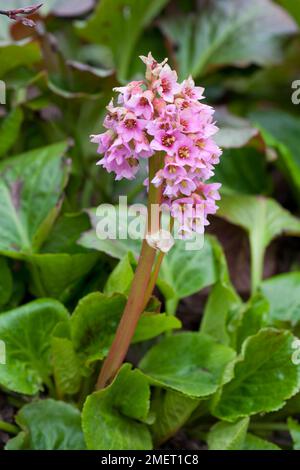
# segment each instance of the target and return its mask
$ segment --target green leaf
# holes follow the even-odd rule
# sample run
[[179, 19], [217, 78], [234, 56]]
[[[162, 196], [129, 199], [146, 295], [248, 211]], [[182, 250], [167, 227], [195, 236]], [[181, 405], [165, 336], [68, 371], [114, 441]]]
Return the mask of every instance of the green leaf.
[[1, 57], [0, 70], [0, 79], [8, 72], [20, 66], [24, 66], [29, 67], [34, 64], [41, 60], [41, 54], [38, 42], [29, 42], [26, 40], [21, 42], [12, 44], [0, 45], [0, 53]]
[[243, 448], [243, 450], [255, 450], [253, 451], [260, 450], [281, 450], [278, 446], [270, 442], [256, 436], [250, 433], [247, 433]]
[[289, 418], [288, 421], [288, 425], [289, 429], [293, 442], [293, 449], [296, 450], [300, 450], [300, 424], [295, 420], [291, 418]]
[[82, 414], [82, 424], [85, 438], [88, 449], [95, 450], [147, 450], [152, 448], [151, 436], [148, 427], [144, 424], [148, 417], [150, 401], [150, 387], [145, 377], [137, 370], [131, 371], [131, 366], [128, 364], [124, 364], [112, 384], [105, 389], [94, 393], [88, 397], [85, 403]]
[[299, 117], [277, 109], [270, 110], [265, 110], [261, 112], [257, 112], [250, 114], [250, 118], [261, 130], [263, 138], [268, 146], [274, 148], [278, 151], [278, 166], [292, 184], [296, 190], [296, 194], [299, 201], [300, 181], [300, 152], [299, 143], [300, 121]]
[[271, 187], [271, 183], [270, 178], [267, 172], [267, 162], [264, 154], [251, 147], [244, 147], [240, 149], [225, 150], [219, 164], [216, 168], [215, 174], [211, 181], [216, 181], [222, 183], [222, 194], [238, 193], [253, 194], [264, 194], [268, 193]]
[[89, 220], [87, 215], [83, 213], [65, 214], [58, 218], [41, 249], [41, 254], [27, 255], [26, 259], [31, 275], [31, 290], [35, 296], [50, 296], [60, 299], [65, 302], [67, 300], [78, 283], [83, 281], [85, 276], [93, 267], [99, 259], [99, 253], [81, 247], [76, 243], [78, 238], [83, 231], [90, 228]]
[[264, 281], [261, 285], [261, 289], [264, 296], [268, 299], [270, 306], [270, 320], [275, 324], [279, 322], [285, 322], [290, 323], [294, 328], [300, 320], [300, 302], [299, 298], [300, 294], [300, 272], [291, 272], [272, 277]]
[[53, 367], [56, 386], [57, 389], [61, 395], [66, 394], [74, 394], [78, 392], [80, 387], [82, 376], [82, 366], [80, 361], [74, 350], [72, 342], [67, 338], [53, 337], [52, 340], [51, 350]]
[[97, 253], [76, 253], [72, 254], [64, 253], [58, 254], [42, 254], [26, 255], [27, 264], [31, 273], [31, 290], [36, 297], [43, 297], [47, 296], [56, 298], [62, 300], [70, 293], [72, 288], [76, 283], [84, 278], [90, 271], [97, 261], [98, 257]]
[[63, 213], [56, 221], [52, 228], [48, 238], [42, 246], [40, 251], [43, 253], [67, 253], [71, 254], [76, 253], [84, 253], [87, 252], [76, 243], [82, 232], [89, 230], [91, 228], [88, 215], [84, 213]]
[[209, 450], [239, 450], [243, 449], [243, 447], [249, 423], [249, 418], [245, 418], [233, 423], [219, 422], [212, 427], [208, 435], [207, 439]]
[[0, 128], [0, 158], [2, 158], [10, 149], [15, 143], [18, 137], [23, 120], [23, 113], [21, 108], [15, 108], [7, 115], [1, 123]]
[[13, 279], [11, 271], [5, 258], [1, 257], [0, 258], [0, 306], [2, 306], [8, 303], [13, 292]]
[[265, 250], [271, 241], [278, 236], [282, 234], [300, 236], [300, 220], [281, 207], [275, 200], [263, 197], [248, 196], [240, 194], [238, 195], [224, 195], [220, 201], [218, 215], [232, 223], [240, 226], [246, 230], [248, 234], [250, 242], [252, 270], [252, 288], [253, 292], [257, 289], [262, 279], [263, 262]]
[[50, 355], [51, 335], [54, 329], [59, 322], [68, 320], [68, 313], [62, 304], [54, 300], [48, 299], [34, 301], [0, 315], [0, 339], [5, 342], [6, 348], [6, 364], [0, 366], [0, 385], [12, 391], [29, 395], [33, 395], [42, 389], [42, 383], [49, 385], [49, 377], [52, 372], [52, 368]]
[[261, 328], [265, 327], [270, 326], [269, 309], [269, 303], [265, 297], [258, 293], [251, 298], [241, 309], [239, 313], [239, 318], [237, 322], [237, 328], [235, 333], [236, 337], [236, 348], [239, 352], [243, 343], [248, 337], [256, 334]]
[[[132, 252], [136, 258], [138, 257], [141, 249], [141, 239], [133, 239], [130, 233], [130, 223], [133, 219], [129, 216], [126, 207], [125, 208], [121, 205], [117, 207], [108, 204], [100, 215], [96, 209], [90, 209], [88, 213], [92, 227], [93, 228], [82, 234], [78, 241], [80, 245], [86, 248], [93, 249], [103, 252], [110, 256], [121, 260], [126, 256], [128, 252]], [[140, 233], [145, 234], [145, 217], [141, 216], [138, 218], [141, 229]], [[112, 234], [112, 238], [108, 238], [108, 232]]]
[[78, 409], [71, 405], [63, 402], [50, 399], [46, 399], [30, 403], [22, 407], [18, 413], [16, 419], [17, 424], [24, 430], [16, 437], [10, 440], [6, 446], [6, 450], [85, 450], [85, 445], [81, 428], [81, 422], [80, 413]]
[[[216, 143], [222, 148], [236, 148], [243, 147], [254, 137], [258, 134], [258, 130], [251, 125], [250, 121], [235, 115], [228, 112], [227, 109], [222, 107], [223, 108], [217, 108], [215, 115], [215, 118], [218, 124], [219, 130], [215, 137]], [[221, 161], [225, 161], [223, 157]]]
[[[79, 302], [71, 318], [71, 338], [76, 352], [87, 364], [105, 358], [111, 345], [126, 304], [126, 297], [121, 294], [108, 295], [97, 292], [94, 292], [82, 298]], [[132, 342], [136, 343], [153, 338], [167, 331], [173, 330], [181, 327], [181, 322], [174, 317], [170, 317], [165, 314], [147, 312], [142, 315], [138, 323]]]
[[299, 5], [293, 0], [278, 0], [279, 3], [295, 18], [299, 25], [300, 25], [300, 12]]
[[297, 26], [285, 11], [269, 0], [225, 0], [212, 0], [201, 7], [197, 15], [188, 14], [166, 19], [161, 22], [162, 30], [171, 42], [177, 46], [177, 51], [176, 55], [181, 79], [190, 74], [196, 77], [203, 73], [210, 65], [231, 65], [244, 66], [253, 63], [264, 66], [267, 64], [279, 62], [282, 58], [281, 43], [286, 36], [297, 32]]
[[217, 390], [219, 386], [231, 379], [231, 365], [235, 356], [234, 351], [226, 346], [217, 343], [209, 336], [199, 333], [182, 333], [165, 338], [146, 353], [139, 365], [142, 371], [151, 378], [152, 383], [161, 387], [180, 392], [191, 397], [206, 397], [212, 394]]
[[142, 32], [145, 28], [166, 4], [169, 0], [153, 0], [150, 2], [146, 0], [115, 0], [112, 11], [111, 0], [102, 0], [98, 5], [92, 17], [86, 22], [79, 24], [77, 29], [80, 36], [94, 43], [102, 44], [107, 47], [112, 51], [119, 79], [126, 80], [133, 50], [137, 43]]
[[175, 313], [176, 307], [180, 299], [187, 297], [212, 284], [217, 280], [217, 276], [212, 242], [210, 238], [206, 236], [203, 248], [199, 250], [187, 250], [186, 245], [184, 240], [177, 240], [174, 246], [165, 258], [162, 264], [157, 285], [167, 300], [167, 309], [168, 313]]
[[98, 292], [94, 292], [81, 299], [76, 308], [71, 318], [71, 337], [76, 352], [81, 354], [86, 361], [91, 362], [103, 359], [107, 354], [114, 337], [116, 330], [125, 306], [126, 300], [125, 296], [118, 294], [111, 296], [104, 295]]
[[289, 332], [268, 328], [247, 339], [243, 345], [241, 354], [237, 359], [234, 371], [234, 378], [223, 387], [221, 395], [213, 410], [213, 414], [221, 419], [228, 421], [234, 421], [240, 418], [259, 413], [274, 411], [284, 406], [286, 400], [293, 396], [299, 389], [299, 367], [292, 362], [293, 349], [291, 345], [295, 337]]
[[66, 143], [61, 143], [31, 151], [17, 157], [6, 160], [0, 163], [1, 178], [0, 183], [0, 217], [2, 222], [0, 228], [0, 253], [16, 258], [24, 258], [25, 254], [37, 250], [45, 239], [52, 225], [59, 210], [59, 202], [67, 179], [68, 165], [62, 156], [66, 150]]
[[186, 422], [194, 411], [198, 406], [200, 401], [197, 399], [191, 398], [170, 390], [165, 390], [155, 389], [154, 396], [151, 406], [151, 410], [157, 418], [151, 426], [151, 431], [156, 447], [160, 445], [169, 439], [179, 431], [179, 430]]
[[141, 315], [132, 341], [134, 343], [145, 341], [153, 338], [163, 333], [174, 329], [178, 329], [182, 327], [180, 320], [173, 316], [168, 315], [163, 313], [148, 313], [148, 312]]
[[131, 265], [129, 252], [117, 265], [113, 271], [110, 275], [104, 288], [104, 293], [109, 295], [115, 293], [128, 294], [134, 275], [134, 273]]
[[[188, 296], [215, 282], [217, 277], [213, 249], [213, 240], [206, 236], [203, 248], [195, 247], [195, 240], [177, 240], [172, 249], [164, 259], [157, 284], [167, 301], [167, 312], [173, 314], [180, 299]], [[122, 259], [130, 251], [138, 258], [141, 247], [141, 239], [145, 231], [145, 215], [129, 216], [125, 206], [116, 207], [107, 204], [104, 212], [100, 214], [94, 209], [88, 211], [93, 229], [85, 233], [80, 237], [79, 244], [87, 248], [99, 250], [115, 258]], [[140, 239], [133, 239], [135, 225], [139, 227]], [[106, 238], [108, 230], [112, 236], [111, 240]]]
[[234, 289], [230, 284], [218, 282], [213, 286], [204, 310], [204, 315], [201, 323], [200, 330], [203, 333], [210, 335], [222, 343], [228, 345], [230, 344], [230, 335], [228, 329], [228, 323], [232, 312], [236, 310], [241, 303], [241, 301]]

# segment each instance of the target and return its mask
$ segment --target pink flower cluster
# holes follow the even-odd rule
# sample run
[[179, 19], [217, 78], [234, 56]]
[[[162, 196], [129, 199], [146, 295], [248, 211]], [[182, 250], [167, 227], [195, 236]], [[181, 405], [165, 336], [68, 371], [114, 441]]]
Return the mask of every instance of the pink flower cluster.
[[203, 88], [195, 86], [193, 79], [190, 77], [181, 83], [177, 83], [177, 73], [165, 62], [157, 63], [149, 52], [148, 57], [141, 56], [141, 60], [146, 64], [146, 76], [144, 81], [134, 81], [125, 86], [114, 89], [119, 93], [117, 106], [111, 101], [107, 108], [108, 112], [104, 121], [105, 133], [91, 136], [92, 142], [98, 143], [98, 153], [105, 155], [98, 163], [108, 171], [116, 173], [116, 181], [124, 178], [133, 179], [138, 171], [140, 159], [150, 158], [157, 152], [162, 152], [164, 156], [164, 164], [151, 182], [157, 187], [161, 187], [163, 198], [170, 208], [172, 216], [179, 220], [179, 231], [184, 235], [191, 232], [203, 233], [205, 225], [208, 225], [207, 215], [215, 213], [217, 209], [216, 202], [220, 197], [218, 191], [220, 184], [216, 183], [208, 184], [203, 183], [214, 175], [214, 167], [219, 161], [221, 151], [212, 138], [218, 129], [213, 120], [214, 108], [200, 102], [203, 98]]

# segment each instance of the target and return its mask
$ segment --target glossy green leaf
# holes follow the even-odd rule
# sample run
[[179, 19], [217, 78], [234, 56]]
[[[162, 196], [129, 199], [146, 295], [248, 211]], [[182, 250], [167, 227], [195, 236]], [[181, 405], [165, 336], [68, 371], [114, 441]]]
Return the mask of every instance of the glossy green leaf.
[[264, 281], [261, 285], [261, 289], [264, 295], [268, 299], [270, 306], [270, 318], [274, 323], [279, 322], [287, 322], [294, 326], [300, 321], [300, 272], [291, 272], [272, 277]]
[[216, 143], [222, 148], [237, 148], [244, 147], [251, 139], [257, 135], [258, 131], [249, 121], [245, 119], [235, 115], [228, 112], [226, 108], [217, 108], [215, 115], [216, 120], [218, 124], [219, 130], [215, 137]]
[[79, 353], [89, 362], [103, 359], [107, 354], [125, 306], [126, 300], [125, 296], [118, 294], [109, 296], [96, 292], [88, 295], [80, 300], [71, 318], [71, 336], [75, 351]]
[[187, 297], [212, 284], [217, 280], [217, 275], [213, 249], [211, 239], [206, 236], [204, 245], [202, 249], [188, 250], [184, 240], [177, 240], [174, 246], [164, 259], [161, 268], [158, 281], [158, 286], [165, 297], [167, 301], [167, 308], [169, 313], [174, 313], [178, 302], [181, 299]]
[[195, 398], [206, 397], [214, 393], [219, 386], [231, 379], [232, 365], [235, 354], [233, 350], [226, 346], [219, 344], [211, 337], [200, 333], [187, 333], [189, 332], [167, 337], [148, 351], [141, 361], [140, 366], [141, 370], [151, 379], [152, 383], [161, 387], [173, 390]]
[[209, 450], [242, 450], [246, 436], [247, 431], [249, 423], [249, 418], [244, 418], [234, 423], [219, 422], [212, 427], [208, 435], [207, 439]]
[[211, 291], [204, 310], [204, 315], [201, 322], [200, 331], [210, 335], [222, 343], [228, 345], [230, 344], [230, 335], [228, 329], [228, 325], [230, 318], [230, 314], [240, 306], [241, 301], [232, 286], [218, 281], [213, 287]]
[[20, 66], [26, 65], [28, 67], [40, 61], [41, 57], [41, 53], [38, 42], [29, 42], [26, 40], [21, 42], [12, 44], [0, 44], [0, 53], [1, 57], [0, 70], [0, 76], [1, 78], [8, 72]]
[[289, 418], [288, 421], [288, 425], [289, 429], [293, 442], [293, 446], [294, 450], [300, 450], [300, 426], [299, 422], [291, 418]]
[[281, 207], [275, 200], [262, 197], [248, 196], [240, 194], [238, 195], [224, 195], [220, 201], [218, 215], [232, 223], [240, 226], [246, 230], [249, 236], [251, 253], [252, 271], [252, 286], [253, 292], [257, 288], [262, 279], [263, 262], [265, 250], [271, 241], [278, 236], [285, 234], [299, 236], [300, 234], [300, 220]]
[[41, 389], [43, 384], [49, 384], [49, 377], [52, 372], [52, 367], [50, 353], [51, 339], [51, 335], [54, 329], [59, 322], [68, 320], [68, 313], [62, 304], [54, 300], [48, 299], [41, 299], [29, 303], [0, 315], [0, 339], [5, 342], [7, 356], [5, 365], [1, 365], [0, 370], [0, 385], [12, 391], [25, 394], [32, 395], [36, 394]]
[[216, 168], [215, 175], [212, 180], [222, 184], [222, 194], [238, 193], [251, 194], [264, 194], [268, 193], [271, 187], [270, 177], [267, 173], [267, 162], [264, 154], [251, 147], [244, 147], [240, 149], [232, 149], [224, 151], [219, 165]]
[[185, 396], [180, 393], [169, 390], [163, 390], [155, 389], [153, 400], [151, 404], [151, 410], [155, 416], [155, 420], [150, 429], [156, 446], [160, 445], [169, 439], [179, 431], [181, 427], [185, 424], [199, 404], [200, 400]]
[[124, 364], [112, 384], [105, 389], [94, 393], [88, 397], [85, 403], [82, 414], [82, 424], [85, 438], [88, 449], [95, 450], [147, 450], [152, 448], [151, 436], [148, 427], [144, 424], [148, 417], [150, 402], [150, 388], [146, 378], [137, 370], [131, 371], [131, 366], [128, 364]]
[[41, 253], [68, 253], [70, 254], [86, 252], [86, 250], [81, 248], [77, 243], [78, 238], [80, 237], [81, 233], [90, 229], [90, 224], [88, 215], [82, 212], [78, 213], [65, 213], [56, 220], [47, 239], [40, 249]]
[[0, 125], [0, 158], [3, 158], [5, 155], [15, 143], [17, 140], [24, 117], [21, 109], [19, 107], [12, 110], [3, 120]]
[[242, 352], [237, 360], [234, 371], [234, 378], [223, 387], [219, 400], [213, 410], [214, 415], [226, 421], [234, 421], [240, 418], [259, 413], [274, 411], [284, 406], [286, 400], [294, 395], [299, 389], [299, 366], [295, 365], [292, 360], [293, 349], [291, 345], [295, 337], [289, 332], [270, 328], [260, 330], [256, 335], [247, 339], [243, 345]]
[[82, 376], [82, 365], [74, 350], [72, 342], [68, 338], [54, 337], [52, 339], [51, 350], [53, 369], [57, 389], [61, 395], [67, 394], [71, 395], [77, 393], [80, 387]]
[[293, 0], [278, 0], [279, 3], [295, 18], [299, 25], [300, 25], [300, 12], [299, 5]]
[[[167, 313], [174, 313], [177, 304], [180, 299], [188, 296], [214, 283], [217, 277], [213, 247], [213, 240], [207, 236], [202, 247], [202, 240], [178, 240], [165, 258], [162, 264], [157, 284], [167, 301]], [[99, 213], [94, 209], [89, 211], [90, 218], [93, 229], [83, 234], [79, 240], [79, 244], [87, 248], [98, 250], [121, 260], [130, 251], [138, 258], [141, 247], [141, 239], [145, 231], [145, 216], [140, 214], [128, 216], [126, 209], [121, 207], [117, 208], [108, 204], [103, 212]], [[137, 236], [139, 232], [139, 239], [132, 238]], [[108, 238], [108, 231], [112, 238]]]
[[300, 154], [299, 143], [300, 121], [299, 117], [295, 115], [289, 114], [281, 110], [275, 109], [273, 110], [266, 110], [250, 114], [250, 117], [253, 123], [260, 128], [264, 139], [268, 146], [277, 150], [279, 159], [278, 161], [279, 167], [284, 174], [293, 185], [298, 193], [300, 189]]
[[16, 421], [23, 431], [15, 438], [11, 439], [6, 446], [6, 450], [85, 450], [85, 445], [81, 428], [81, 419], [79, 410], [73, 406], [63, 402], [50, 399], [46, 399], [30, 403], [22, 407], [16, 416]]
[[[112, 205], [106, 205], [100, 213], [95, 208], [88, 211], [92, 228], [81, 235], [77, 243], [86, 248], [93, 249], [106, 253], [108, 255], [121, 260], [126, 256], [129, 251], [138, 257], [141, 249], [141, 239], [133, 239], [130, 235], [130, 223], [135, 220], [135, 217], [130, 217], [126, 209], [121, 206], [117, 207]], [[145, 217], [139, 215], [137, 225], [140, 225], [140, 234], [145, 234]]]
[[11, 271], [5, 258], [1, 257], [0, 258], [0, 307], [6, 304], [9, 300], [13, 292], [13, 279]]
[[266, 451], [273, 450], [282, 450], [278, 446], [257, 436], [250, 433], [247, 433], [246, 438], [244, 444], [243, 450], [255, 450], [253, 451], [262, 450], [268, 450]]
[[202, 6], [197, 15], [182, 15], [165, 19], [161, 23], [162, 30], [171, 42], [177, 46], [177, 59], [180, 71], [180, 75], [183, 79], [190, 74], [196, 77], [203, 73], [211, 65], [232, 65], [243, 66], [253, 63], [262, 65], [279, 62], [282, 57], [281, 45], [283, 40], [286, 36], [297, 32], [297, 26], [287, 12], [269, 0], [226, 0], [214, 0]]
[[31, 289], [35, 296], [40, 297], [50, 296], [59, 299], [63, 299], [68, 296], [73, 286], [79, 281], [83, 279], [86, 274], [90, 271], [97, 261], [98, 257], [96, 253], [75, 253], [73, 254], [63, 253], [57, 254], [41, 254], [27, 255], [26, 259], [31, 275]]
[[134, 275], [134, 272], [131, 265], [130, 258], [129, 254], [126, 254], [124, 258], [120, 261], [110, 275], [104, 288], [104, 293], [110, 295], [116, 293], [128, 294]]
[[107, 47], [112, 51], [119, 78], [122, 80], [126, 79], [128, 74], [128, 68], [133, 50], [136, 45], [143, 30], [166, 4], [169, 0], [154, 0], [150, 2], [146, 0], [114, 0], [113, 9], [110, 0], [101, 0], [92, 16], [87, 22], [78, 24], [78, 32], [83, 38], [95, 43], [100, 43]]
[[63, 189], [66, 183], [68, 171], [68, 164], [62, 157], [66, 150], [66, 143], [59, 143], [54, 145], [31, 151], [27, 153], [0, 163], [1, 178], [0, 183], [0, 216], [1, 220], [0, 233], [0, 252], [9, 256], [23, 259], [25, 254], [33, 251], [40, 247], [48, 234], [58, 212]]
[[140, 318], [132, 341], [135, 343], [148, 340], [168, 331], [181, 328], [181, 321], [174, 316], [172, 316], [162, 313], [143, 313]]
[[270, 317], [269, 312], [270, 308], [268, 300], [265, 297], [258, 293], [251, 298], [246, 304], [242, 306], [239, 313], [239, 318], [235, 320], [237, 324], [235, 333], [236, 341], [236, 348], [239, 352], [244, 341], [250, 336], [254, 335], [259, 332], [260, 329], [265, 327], [270, 326]]

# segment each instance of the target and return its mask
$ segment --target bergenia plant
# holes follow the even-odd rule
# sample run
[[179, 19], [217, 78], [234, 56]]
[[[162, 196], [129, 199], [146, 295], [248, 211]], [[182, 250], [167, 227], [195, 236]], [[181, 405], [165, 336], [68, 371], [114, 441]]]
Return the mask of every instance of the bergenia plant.
[[202, 102], [204, 89], [195, 85], [192, 76], [178, 84], [176, 71], [172, 70], [165, 59], [162, 63], [158, 63], [149, 52], [148, 57], [140, 56], [146, 67], [145, 80], [131, 82], [126, 86], [114, 89], [119, 94], [116, 103], [112, 100], [107, 107], [108, 112], [104, 120], [105, 133], [91, 136], [92, 142], [98, 144], [98, 152], [103, 156], [98, 163], [109, 172], [114, 172], [117, 181], [123, 178], [134, 179], [140, 168], [141, 160], [148, 160], [148, 174], [145, 181], [148, 191], [148, 224], [137, 267], [124, 312], [108, 356], [102, 368], [97, 385], [99, 389], [107, 385], [117, 372], [126, 355], [138, 321], [152, 294], [164, 254], [173, 245], [163, 241], [159, 208], [152, 210], [163, 203], [169, 209], [172, 223], [170, 229], [176, 227], [177, 235], [184, 238], [195, 232], [202, 234], [208, 222], [207, 216], [216, 212], [217, 208], [216, 201], [220, 198], [219, 193], [220, 183], [206, 183], [214, 175], [214, 167], [218, 162], [222, 152], [212, 138], [218, 129], [214, 121], [214, 109]]

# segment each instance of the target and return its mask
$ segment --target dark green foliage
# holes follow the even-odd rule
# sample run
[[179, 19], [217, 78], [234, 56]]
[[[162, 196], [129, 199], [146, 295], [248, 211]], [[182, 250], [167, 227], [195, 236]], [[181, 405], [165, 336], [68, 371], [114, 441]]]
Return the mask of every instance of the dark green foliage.
[[[16, 23], [11, 31], [7, 17], [0, 16], [0, 77], [6, 84], [6, 104], [0, 105], [0, 389], [5, 401], [17, 400], [20, 407], [13, 418], [19, 432], [6, 443], [6, 450], [77, 449], [102, 450], [157, 449], [180, 431], [195, 446], [212, 450], [263, 450], [300, 449], [300, 349], [297, 337], [300, 333], [300, 217], [300, 104], [291, 98], [300, 82], [300, 4], [298, 0], [216, 0], [204, 1], [156, 0], [100, 0], [91, 12], [84, 1], [73, 10], [62, 1], [51, 0], [41, 7], [39, 41], [34, 31]], [[138, 239], [101, 240], [96, 210], [99, 205], [108, 202], [108, 220], [112, 220], [119, 195], [128, 195], [128, 203], [145, 202], [144, 175], [135, 180], [118, 182], [96, 164], [96, 147], [89, 142], [89, 135], [101, 132], [103, 115], [112, 95], [112, 88], [143, 77], [138, 55], [150, 52], [159, 60], [167, 56], [182, 80], [191, 73], [197, 84], [206, 88], [207, 102], [217, 108], [216, 117], [220, 130], [216, 138], [224, 153], [213, 180], [223, 183], [218, 219], [214, 218], [201, 250], [185, 251], [185, 242], [179, 239], [162, 264], [155, 292], [139, 320], [128, 357], [112, 383], [103, 390], [94, 392], [97, 376], [112, 343], [130, 289], [141, 245]], [[7, 2], [11, 8], [29, 5], [27, 0]], [[121, 207], [117, 217], [123, 227], [126, 213]]]

